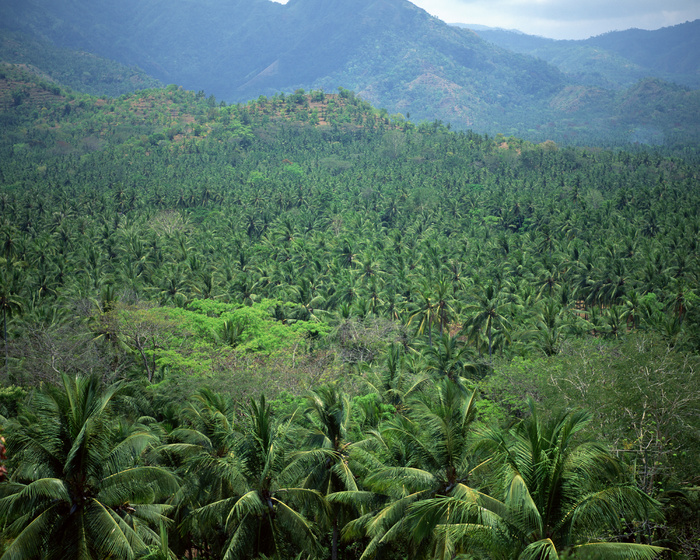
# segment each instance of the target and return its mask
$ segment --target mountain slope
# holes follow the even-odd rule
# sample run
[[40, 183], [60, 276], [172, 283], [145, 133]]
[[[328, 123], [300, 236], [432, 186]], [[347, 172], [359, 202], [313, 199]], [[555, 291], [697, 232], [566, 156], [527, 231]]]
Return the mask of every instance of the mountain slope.
[[128, 67], [115, 61], [86, 52], [56, 47], [49, 41], [32, 37], [25, 33], [5, 31], [0, 36], [0, 61], [13, 64], [23, 64], [37, 69], [55, 81], [78, 91], [95, 95], [108, 95], [114, 97], [140, 89], [152, 88], [161, 85], [159, 81], [151, 77], [138, 68]]
[[681, 81], [686, 76], [694, 78], [693, 83], [686, 83], [686, 85], [700, 86], [700, 20], [681, 24], [652, 31], [636, 29], [608, 33], [587, 39], [585, 43], [617, 54], [648, 70], [656, 73], [660, 77], [674, 76]]
[[[519, 135], [534, 141], [552, 140], [577, 143], [618, 144], [633, 140], [630, 130], [648, 125], [648, 118], [633, 122], [618, 117], [621, 98], [609, 90], [631, 87], [647, 75], [643, 68], [610, 51], [607, 71], [595, 59], [602, 48], [588, 44], [591, 69], [577, 74], [578, 46], [569, 54], [557, 51], [559, 57], [569, 58], [572, 69], [562, 65], [563, 71], [546, 61], [513, 52], [484, 40], [472, 31], [447, 25], [405, 0], [291, 0], [285, 6], [266, 0], [152, 0], [145, 2], [126, 0], [118, 5], [106, 0], [27, 0], [20, 5], [10, 0], [0, 0], [1, 26], [12, 31], [25, 33], [64, 48], [87, 50], [129, 65], [136, 65], [163, 82], [176, 83], [192, 90], [204, 90], [231, 103], [301, 88], [352, 89], [374, 105], [407, 115], [414, 120], [443, 120], [459, 128], [471, 128], [483, 132]], [[659, 131], [653, 138], [680, 138], [699, 134], [695, 115], [687, 121], [671, 106], [654, 122]], [[660, 82], [648, 104], [668, 98], [675, 86]], [[630, 67], [626, 84], [615, 81], [625, 63]]]
[[[643, 78], [654, 77], [695, 88], [700, 87], [700, 20], [651, 31], [635, 29], [611, 32], [584, 40], [554, 40], [509, 30], [482, 28], [474, 30], [479, 36], [497, 45], [512, 51], [537, 57], [556, 66], [563, 72], [580, 82], [598, 86], [618, 88], [627, 87]], [[470, 27], [466, 23], [458, 27]]]
[[136, 64], [164, 82], [176, 82], [190, 89], [202, 89], [228, 101], [240, 101], [298, 87], [353, 88], [377, 105], [411, 114], [414, 118], [448, 120], [461, 127], [475, 126], [493, 132], [504, 129], [504, 116], [518, 110], [531, 113], [533, 103], [545, 111], [546, 99], [564, 85], [563, 75], [547, 64], [491, 46], [469, 31], [454, 29], [405, 0], [292, 0], [285, 6], [264, 0], [223, 2], [215, 0], [194, 4], [185, 0], [140, 2], [128, 0], [117, 9], [105, 0], [29, 0], [19, 7], [2, 0], [0, 4], [7, 15], [3, 25], [50, 40], [61, 46], [85, 49], [127, 64]]

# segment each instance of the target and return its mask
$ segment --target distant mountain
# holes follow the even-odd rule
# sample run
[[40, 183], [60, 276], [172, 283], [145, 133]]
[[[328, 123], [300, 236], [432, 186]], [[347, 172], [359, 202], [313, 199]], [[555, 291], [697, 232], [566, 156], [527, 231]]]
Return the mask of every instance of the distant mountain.
[[[651, 117], [650, 109], [678, 94], [675, 86], [659, 80], [633, 122], [619, 118], [619, 106], [624, 103], [625, 90], [648, 76], [670, 79], [681, 67], [667, 62], [665, 75], [649, 74], [642, 65], [625, 58], [623, 45], [607, 38], [610, 48], [586, 43], [587, 55], [582, 55], [577, 41], [546, 55], [556, 42], [505, 31], [512, 44], [517, 38], [529, 47], [497, 46], [491, 36], [446, 24], [405, 0], [291, 0], [285, 5], [263, 0], [123, 0], [119, 3], [103, 0], [0, 0], [0, 33], [20, 33], [61, 48], [88, 52], [142, 69], [163, 83], [176, 83], [192, 90], [202, 90], [230, 103], [300, 88], [336, 91], [339, 86], [356, 91], [364, 99], [392, 113], [400, 112], [414, 120], [441, 120], [459, 128], [521, 136], [534, 141], [552, 140], [571, 143], [618, 144], [640, 139], [633, 131], [652, 126], [659, 132], [645, 137], [661, 143], [695, 134], [697, 116], [688, 120], [673, 106]], [[538, 39], [545, 55], [530, 52]], [[680, 50], [685, 39], [665, 40]], [[683, 107], [696, 98], [688, 92]], [[691, 54], [684, 64], [692, 68]]]
[[141, 89], [161, 86], [163, 84], [138, 68], [128, 67], [115, 61], [87, 52], [58, 47], [49, 41], [37, 38], [21, 32], [3, 31], [0, 35], [0, 60], [7, 63], [27, 65], [48, 78], [78, 91], [95, 95], [108, 95], [114, 97]]
[[466, 126], [489, 126], [512, 109], [529, 106], [533, 100], [548, 97], [565, 84], [561, 73], [547, 64], [490, 45], [470, 31], [454, 29], [405, 0], [292, 0], [285, 5], [263, 0], [207, 0], [195, 3], [188, 0], [125, 0], [118, 4], [105, 0], [27, 0], [20, 5], [12, 0], [0, 0], [0, 8], [5, 14], [2, 25], [52, 41], [59, 46], [90, 51], [126, 64], [139, 66], [163, 82], [175, 82], [191, 89], [202, 89], [228, 101], [241, 101], [264, 94], [301, 87], [324, 87], [335, 90], [339, 86], [357, 90], [373, 103], [412, 114], [416, 118], [440, 118]]
[[457, 24], [461, 27], [471, 28], [481, 37], [497, 45], [512, 51], [537, 57], [554, 65], [570, 77], [584, 83], [601, 87], [621, 88], [630, 86], [641, 79], [652, 77], [695, 88], [700, 87], [700, 20], [651, 31], [635, 29], [611, 32], [584, 40], [555, 40], [526, 34], [516, 31]]

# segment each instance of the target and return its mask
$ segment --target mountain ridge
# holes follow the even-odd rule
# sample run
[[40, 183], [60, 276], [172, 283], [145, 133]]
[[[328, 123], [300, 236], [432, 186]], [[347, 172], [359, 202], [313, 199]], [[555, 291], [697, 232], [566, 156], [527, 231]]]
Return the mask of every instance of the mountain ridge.
[[[519, 31], [482, 27], [474, 30], [479, 36], [503, 48], [540, 58], [556, 66], [564, 73], [580, 81], [594, 85], [619, 89], [626, 87], [643, 78], [655, 77], [697, 89], [700, 85], [700, 19], [695, 21], [651, 30], [631, 29], [623, 31], [613, 31], [581, 40], [558, 40], [523, 33]], [[455, 24], [462, 28], [470, 28], [468, 24]]]
[[[202, 90], [228, 102], [241, 102], [282, 91], [290, 93], [298, 89], [352, 89], [374, 105], [421, 120], [445, 120], [457, 128], [471, 128], [483, 132], [522, 136], [533, 141], [553, 140], [568, 143], [623, 144], [630, 142], [629, 129], [650, 126], [652, 119], [664, 138], [697, 135], [696, 111], [669, 107], [666, 115], [649, 116], [657, 102], [651, 97], [633, 111], [640, 119], [620, 125], [618, 105], [628, 89], [649, 76], [630, 63], [626, 84], [613, 79], [625, 59], [619, 54], [595, 64], [607, 64], [601, 78], [595, 77], [595, 68], [587, 74], [566, 67], [581, 59], [577, 53], [558, 54], [567, 60], [540, 60], [530, 53], [518, 53], [490, 42], [474, 31], [451, 26], [405, 0], [354, 0], [350, 1], [292, 0], [284, 5], [264, 0], [242, 1], [209, 0], [195, 4], [185, 0], [138, 2], [127, 0], [117, 8], [105, 0], [29, 0], [18, 7], [8, 0], [0, 0], [4, 28], [33, 34], [64, 48], [83, 49], [142, 69], [163, 82], [172, 82], [193, 90]], [[585, 103], [560, 103], [576, 88], [590, 88], [577, 94]], [[663, 100], [675, 91], [673, 84], [663, 85], [654, 94]], [[599, 47], [589, 46], [589, 60]], [[611, 93], [601, 96], [596, 92], [602, 88]]]

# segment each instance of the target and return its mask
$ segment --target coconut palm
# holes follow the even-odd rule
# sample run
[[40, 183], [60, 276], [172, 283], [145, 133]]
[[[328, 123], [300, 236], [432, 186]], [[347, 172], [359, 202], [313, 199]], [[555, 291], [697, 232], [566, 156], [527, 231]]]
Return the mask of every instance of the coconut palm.
[[241, 434], [233, 450], [230, 463], [222, 474], [233, 495], [222, 497], [195, 510], [191, 522], [223, 527], [227, 538], [223, 553], [224, 560], [256, 557], [261, 554], [279, 556], [295, 546], [307, 551], [314, 551], [318, 546], [315, 523], [304, 515], [303, 511], [324, 511], [327, 505], [318, 490], [300, 487], [298, 483], [302, 477], [301, 464], [293, 459], [293, 445], [290, 438], [291, 420], [280, 422], [274, 419], [269, 405], [262, 396], [259, 401], [251, 400], [245, 411]]
[[159, 543], [159, 535], [153, 530], [168, 522], [166, 515], [170, 507], [164, 503], [178, 488], [176, 477], [164, 468], [142, 464], [139, 459], [147, 448], [157, 442], [157, 438], [140, 425], [129, 426], [116, 421], [113, 411], [122, 386], [116, 385], [104, 389], [96, 377], [69, 377], [63, 374], [60, 387], [48, 387], [33, 394], [31, 414], [7, 424], [8, 451], [16, 462], [10, 480], [1, 486], [0, 517], [4, 535], [13, 539], [1, 560], [34, 558], [95, 560], [111, 557], [130, 559], [145, 551], [148, 545]]
[[600, 443], [582, 438], [581, 433], [591, 418], [590, 414], [580, 411], [559, 414], [546, 421], [539, 417], [534, 405], [530, 402], [530, 417], [506, 432], [492, 430], [484, 433], [485, 440], [495, 454], [488, 483], [489, 495], [463, 484], [450, 496], [445, 495], [416, 505], [410, 509], [407, 519], [414, 540], [430, 540], [438, 557], [447, 558], [461, 552], [474, 554], [482, 558], [510, 560], [556, 560], [564, 550], [584, 557], [639, 559], [654, 558], [665, 549], [642, 544], [599, 540], [601, 536], [621, 534], [626, 523], [645, 518], [656, 509], [657, 504], [627, 479], [618, 461]]
[[568, 326], [567, 324], [569, 317], [566, 309], [562, 308], [554, 298], [548, 298], [538, 302], [538, 308], [535, 317], [535, 334], [538, 346], [546, 356], [551, 356], [557, 354], [561, 348]]
[[418, 335], [423, 335], [427, 330], [429, 346], [432, 346], [432, 329], [433, 325], [438, 323], [440, 318], [439, 314], [438, 302], [431, 289], [425, 288], [418, 296], [418, 301], [416, 305], [417, 309], [410, 317], [407, 325], [411, 325], [415, 318], [418, 325], [417, 330]]
[[[236, 495], [235, 481], [237, 464], [234, 449], [240, 435], [235, 420], [233, 401], [204, 387], [198, 391], [180, 413], [178, 421], [180, 425], [167, 434], [168, 443], [158, 448], [162, 462], [170, 462], [182, 477], [183, 486], [175, 501], [176, 509], [173, 518], [180, 523], [188, 512], [212, 502]], [[223, 550], [227, 539], [223, 535], [223, 522], [204, 524], [186, 522], [181, 523], [180, 537], [176, 542], [174, 550], [196, 549], [216, 554]]]
[[422, 359], [423, 354], [415, 354], [405, 355], [402, 344], [391, 343], [387, 349], [384, 362], [373, 368], [369, 371], [368, 375], [362, 378], [371, 393], [375, 393], [384, 403], [392, 406], [400, 413], [407, 405], [407, 401], [428, 382], [433, 378], [425, 373], [425, 368], [422, 362], [416, 369], [420, 370], [421, 374], [411, 374], [406, 366], [406, 360], [411, 358]]
[[[388, 422], [366, 442], [358, 446], [357, 459], [367, 472], [364, 481], [367, 491], [353, 492], [339, 492], [329, 497], [329, 501], [353, 504], [365, 509], [365, 514], [347, 524], [343, 531], [345, 538], [370, 538], [361, 558], [371, 558], [387, 547], [409, 536], [406, 514], [413, 504], [439, 496], [450, 496], [455, 489], [468, 482], [473, 467], [471, 450], [470, 427], [476, 415], [476, 393], [467, 394], [462, 387], [446, 379], [438, 383], [429, 393], [420, 394], [412, 404], [408, 416], [398, 416]], [[415, 548], [417, 556], [427, 551]]]
[[476, 303], [467, 306], [466, 310], [469, 316], [462, 329], [473, 339], [477, 338], [481, 330], [485, 331], [488, 343], [488, 350], [489, 360], [492, 359], [494, 336], [494, 330], [501, 330], [507, 337], [510, 327], [510, 323], [507, 317], [503, 314], [505, 307], [505, 303], [503, 295], [493, 284], [489, 284], [483, 292], [476, 295]]
[[[304, 431], [307, 450], [298, 453], [296, 457], [307, 473], [302, 483], [303, 487], [316, 489], [324, 496], [340, 491], [357, 491], [358, 487], [353, 473], [349, 465], [349, 458], [352, 446], [349, 436], [351, 416], [351, 401], [348, 396], [332, 386], [322, 386], [308, 394], [306, 415], [310, 424]], [[336, 503], [330, 506], [331, 544], [331, 559], [337, 560], [340, 531], [340, 526], [352, 512]]]
[[478, 372], [478, 368], [474, 362], [469, 358], [470, 349], [464, 345], [460, 338], [451, 336], [446, 332], [439, 337], [434, 346], [427, 347], [424, 351], [427, 365], [426, 370], [437, 378], [446, 378], [457, 384], [463, 383], [464, 378], [472, 377]]

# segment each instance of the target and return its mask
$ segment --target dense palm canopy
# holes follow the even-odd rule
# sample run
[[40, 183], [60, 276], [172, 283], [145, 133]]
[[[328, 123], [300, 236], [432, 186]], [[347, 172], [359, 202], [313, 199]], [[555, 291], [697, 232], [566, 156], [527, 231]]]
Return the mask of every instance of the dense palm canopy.
[[626, 542], [595, 542], [604, 533], [623, 535], [627, 530], [626, 519], [644, 519], [656, 514], [659, 506], [627, 479], [618, 461], [599, 443], [580, 439], [580, 433], [591, 416], [583, 412], [566, 413], [543, 421], [530, 402], [531, 415], [509, 432], [494, 431], [484, 434], [483, 444], [494, 446], [496, 453], [485, 468], [490, 471], [486, 487], [488, 494], [463, 485], [451, 496], [442, 496], [412, 507], [407, 522], [412, 526], [416, 537], [431, 538], [427, 529], [432, 528], [437, 550], [446, 558], [456, 551], [480, 550], [489, 558], [554, 560], [565, 551], [581, 551], [583, 556], [597, 554], [602, 558], [654, 558], [662, 552], [662, 548]]
[[[322, 556], [419, 553], [447, 557], [453, 549], [492, 557], [574, 548], [600, 538], [612, 552], [633, 539], [697, 553], [692, 511], [700, 450], [697, 391], [700, 340], [698, 156], [692, 149], [674, 154], [577, 149], [449, 130], [442, 122], [417, 124], [378, 111], [351, 93], [278, 95], [231, 107], [174, 87], [103, 100], [49, 89], [17, 69], [3, 67], [1, 80], [31, 92], [26, 104], [0, 107], [0, 302], [3, 312], [3, 364], [0, 415], [9, 450], [0, 506], [6, 555], [51, 556], [41, 537], [85, 519], [89, 532], [60, 532], [69, 555], [78, 547], [92, 556], [162, 554], [169, 547], [177, 557], [294, 556], [303, 550]], [[576, 492], [592, 496], [602, 488], [613, 488], [620, 516], [583, 508], [576, 518], [565, 515]], [[97, 404], [76, 432], [69, 395], [86, 391]], [[593, 487], [579, 481], [574, 463], [585, 459], [598, 474]], [[634, 483], [661, 503], [667, 522], [652, 514], [656, 504], [634, 491]], [[557, 412], [578, 406], [591, 410], [591, 421]], [[140, 399], [122, 411], [127, 382]], [[103, 539], [110, 518], [125, 539]], [[101, 377], [105, 390], [96, 382], [70, 381], [88, 371]], [[539, 403], [537, 419], [525, 403], [529, 395]], [[453, 520], [480, 525], [473, 536]], [[556, 477], [542, 470], [545, 463], [561, 469]], [[631, 555], [654, 550], [627, 547]]]
[[[349, 396], [333, 386], [321, 386], [306, 397], [308, 405], [306, 412], [309, 421], [306, 427], [300, 431], [300, 435], [306, 439], [307, 450], [296, 453], [295, 460], [309, 473], [304, 476], [303, 487], [316, 489], [325, 497], [339, 491], [358, 492], [358, 484], [349, 462], [353, 443], [350, 439], [352, 405]], [[328, 515], [331, 529], [331, 560], [337, 560], [338, 554], [340, 528], [355, 512], [344, 507], [340, 503], [330, 504]]]
[[439, 495], [450, 495], [452, 491], [469, 478], [474, 457], [470, 452], [469, 426], [474, 421], [476, 401], [475, 394], [468, 395], [463, 388], [452, 381], [442, 379], [435, 388], [436, 395], [420, 394], [412, 401], [409, 416], [401, 416], [385, 423], [379, 431], [373, 434], [357, 453], [357, 459], [366, 471], [365, 486], [369, 492], [357, 493], [340, 492], [330, 497], [333, 502], [357, 504], [366, 508], [371, 504], [380, 504], [347, 525], [345, 529], [346, 536], [354, 538], [366, 536], [371, 539], [363, 554], [363, 558], [370, 558], [407, 535], [406, 516], [412, 505]]
[[233, 495], [220, 498], [195, 510], [193, 514], [196, 522], [215, 523], [223, 520], [223, 528], [229, 537], [222, 553], [225, 560], [254, 557], [263, 554], [283, 555], [291, 551], [291, 547], [299, 547], [303, 550], [313, 551], [317, 546], [317, 536], [313, 518], [305, 516], [305, 511], [323, 513], [325, 506], [322, 495], [316, 490], [296, 485], [301, 475], [301, 470], [293, 459], [288, 438], [289, 422], [279, 422], [272, 415], [270, 407], [263, 397], [258, 401], [251, 400], [245, 412], [244, 429], [233, 453], [234, 464], [225, 475], [233, 490]]

